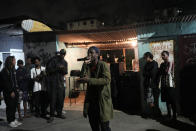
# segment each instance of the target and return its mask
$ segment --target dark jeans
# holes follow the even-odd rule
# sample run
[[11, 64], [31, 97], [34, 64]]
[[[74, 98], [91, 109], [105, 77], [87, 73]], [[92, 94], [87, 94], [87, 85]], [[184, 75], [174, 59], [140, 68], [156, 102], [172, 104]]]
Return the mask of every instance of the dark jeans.
[[29, 93], [28, 103], [29, 103], [31, 113], [35, 112], [34, 111], [34, 100], [33, 96], [34, 98], [33, 93], [31, 90]]
[[47, 113], [47, 108], [49, 105], [49, 103], [48, 92], [44, 91], [41, 91], [40, 94], [41, 110], [41, 114], [44, 115], [48, 114]]
[[176, 118], [176, 107], [177, 103], [176, 98], [176, 90], [177, 89], [168, 87], [167, 89], [166, 87], [166, 92], [168, 93], [166, 101], [167, 111], [168, 111], [168, 115], [171, 116], [171, 109], [173, 112], [173, 117]]
[[109, 126], [109, 121], [107, 122], [98, 122], [94, 119], [92, 117], [91, 121], [89, 117], [89, 120], [92, 131], [111, 131], [111, 128]]
[[152, 108], [147, 101], [148, 97], [147, 95], [148, 95], [147, 93], [149, 93], [148, 91], [146, 94], [145, 92], [145, 99], [144, 104], [145, 108], [142, 115], [144, 116], [142, 117], [150, 117], [157, 118], [161, 116], [161, 111], [159, 107], [159, 101], [160, 89], [158, 88], [149, 88], [151, 89], [150, 91], [150, 94], [152, 102], [154, 105]]
[[55, 111], [56, 111], [58, 115], [62, 115], [62, 111], [64, 104], [64, 88], [51, 87], [53, 88], [52, 89], [51, 88], [49, 93], [50, 97], [50, 116], [53, 117], [54, 117], [54, 115]]
[[154, 103], [155, 107], [159, 107], [159, 99], [160, 93], [160, 89], [156, 88], [153, 88], [152, 91], [154, 99]]
[[156, 117], [160, 117], [161, 115], [161, 111], [159, 107], [159, 103], [160, 89], [158, 88], [153, 88], [152, 93], [153, 93], [154, 101], [153, 115]]
[[34, 98], [33, 93], [34, 81], [29, 78], [27, 81], [28, 88], [28, 92], [29, 96], [28, 101], [30, 108], [31, 113], [35, 112], [34, 111], [35, 106], [34, 105]]
[[91, 106], [89, 108], [88, 113], [89, 121], [92, 131], [111, 131], [111, 128], [109, 126], [109, 121], [105, 122], [101, 122], [100, 117], [99, 111], [98, 108], [99, 110], [98, 104], [90, 104]]
[[46, 91], [36, 91], [38, 92], [34, 92], [33, 94], [35, 109], [35, 113], [38, 114], [46, 115], [47, 112], [46, 111], [49, 104], [48, 96]]
[[9, 123], [15, 120], [15, 115], [17, 107], [18, 101], [17, 97], [13, 98], [10, 97], [12, 96], [4, 96], [4, 98], [6, 106], [6, 114], [8, 123]]
[[41, 98], [41, 91], [36, 91], [38, 92], [34, 92], [33, 95], [34, 103], [33, 101], [35, 108], [35, 112], [36, 114], [40, 114], [41, 108], [41, 100], [40, 102]]

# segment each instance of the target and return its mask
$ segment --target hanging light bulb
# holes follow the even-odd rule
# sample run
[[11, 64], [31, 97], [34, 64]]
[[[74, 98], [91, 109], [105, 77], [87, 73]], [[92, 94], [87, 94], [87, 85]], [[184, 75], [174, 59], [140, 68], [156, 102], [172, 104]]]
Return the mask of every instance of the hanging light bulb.
[[138, 46], [137, 45], [137, 41], [136, 40], [132, 40], [134, 41], [131, 41], [131, 45], [134, 47]]

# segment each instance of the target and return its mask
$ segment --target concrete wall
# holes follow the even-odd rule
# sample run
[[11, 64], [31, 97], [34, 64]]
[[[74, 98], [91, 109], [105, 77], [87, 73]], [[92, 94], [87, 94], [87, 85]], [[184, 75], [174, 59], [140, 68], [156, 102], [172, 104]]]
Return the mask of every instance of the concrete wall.
[[23, 38], [22, 34], [21, 36], [11, 36], [8, 34], [0, 34], [0, 52], [10, 52], [10, 49], [15, 49], [22, 50], [23, 48]]
[[46, 66], [45, 65], [52, 56], [54, 56], [56, 51], [57, 51], [56, 42], [56, 38], [55, 34], [47, 33], [29, 33], [24, 35], [24, 47], [25, 57], [30, 56], [37, 56], [41, 58], [42, 64], [42, 65]]
[[[86, 56], [87, 56], [87, 50], [89, 49], [85, 48], [66, 48], [65, 44], [63, 43], [65, 42], [58, 42], [57, 45], [58, 51], [62, 49], [65, 49], [67, 53], [66, 52], [65, 60], [67, 61], [68, 65], [68, 75], [66, 75], [66, 96], [70, 95], [69, 94], [69, 79], [71, 70], [81, 70], [83, 62], [78, 62], [77, 60], [78, 58], [82, 58]], [[71, 78], [70, 81], [70, 90], [73, 89], [74, 83], [73, 78]], [[82, 85], [81, 86], [82, 88]]]
[[[24, 61], [23, 43], [23, 32], [21, 28], [8, 28], [10, 29], [5, 29], [0, 32], [0, 60], [4, 63], [6, 58], [8, 57], [6, 56], [11, 56], [9, 55], [15, 56], [16, 60], [16, 61], [20, 59], [22, 59]], [[0, 70], [4, 67], [2, 66]], [[17, 69], [17, 64], [16, 67]]]
[[64, 43], [63, 42], [59, 42], [58, 45], [58, 50], [65, 49], [67, 53], [66, 54], [65, 59], [68, 63], [68, 75], [66, 76], [70, 76], [71, 69], [72, 70], [81, 70], [81, 69], [83, 62], [79, 61], [77, 61], [78, 58], [82, 58], [86, 56], [87, 56], [87, 50], [89, 49], [85, 48], [66, 48]]

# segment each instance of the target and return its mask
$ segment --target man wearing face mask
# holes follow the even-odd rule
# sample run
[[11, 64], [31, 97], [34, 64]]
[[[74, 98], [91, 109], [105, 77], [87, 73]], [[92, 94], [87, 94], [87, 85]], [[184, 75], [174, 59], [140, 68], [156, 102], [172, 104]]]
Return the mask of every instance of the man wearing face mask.
[[57, 117], [63, 119], [65, 119], [65, 117], [62, 113], [62, 111], [64, 104], [64, 95], [65, 89], [64, 85], [65, 81], [64, 78], [67, 73], [67, 63], [64, 59], [65, 55], [66, 55], [66, 51], [63, 49], [58, 53], [61, 55], [57, 55], [52, 58], [51, 59], [47, 64], [46, 68], [48, 79], [48, 89], [50, 101], [50, 117], [48, 121], [48, 123], [49, 123], [53, 122], [54, 118], [55, 110], [57, 113]]
[[99, 59], [100, 53], [99, 49], [93, 46], [89, 48], [88, 53], [88, 57], [89, 61], [85, 62], [83, 65], [81, 73], [81, 77], [77, 81], [80, 83], [87, 83], [87, 88], [84, 105], [83, 116], [86, 118], [88, 116], [90, 124], [92, 131], [111, 131], [110, 127], [109, 126], [109, 122], [113, 117], [113, 108], [111, 96], [111, 89], [110, 85], [111, 79], [110, 70], [107, 64]]

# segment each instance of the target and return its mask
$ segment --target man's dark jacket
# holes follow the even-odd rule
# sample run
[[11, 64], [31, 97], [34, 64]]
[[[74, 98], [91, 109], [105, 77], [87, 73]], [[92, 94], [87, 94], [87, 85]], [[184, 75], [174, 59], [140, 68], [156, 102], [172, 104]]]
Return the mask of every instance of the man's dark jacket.
[[159, 82], [158, 77], [158, 64], [157, 62], [153, 60], [152, 62], [148, 62], [145, 64], [143, 73], [144, 79], [144, 87], [147, 88], [157, 88], [158, 86], [158, 80]]
[[[64, 87], [65, 79], [64, 81], [64, 76], [68, 73], [67, 62], [59, 56], [56, 56], [52, 58], [51, 59], [47, 64], [46, 67], [47, 77], [48, 75], [48, 81], [50, 85], [50, 87], [55, 88], [55, 87], [58, 88], [62, 88]], [[63, 68], [59, 68], [60, 65], [64, 67]]]

